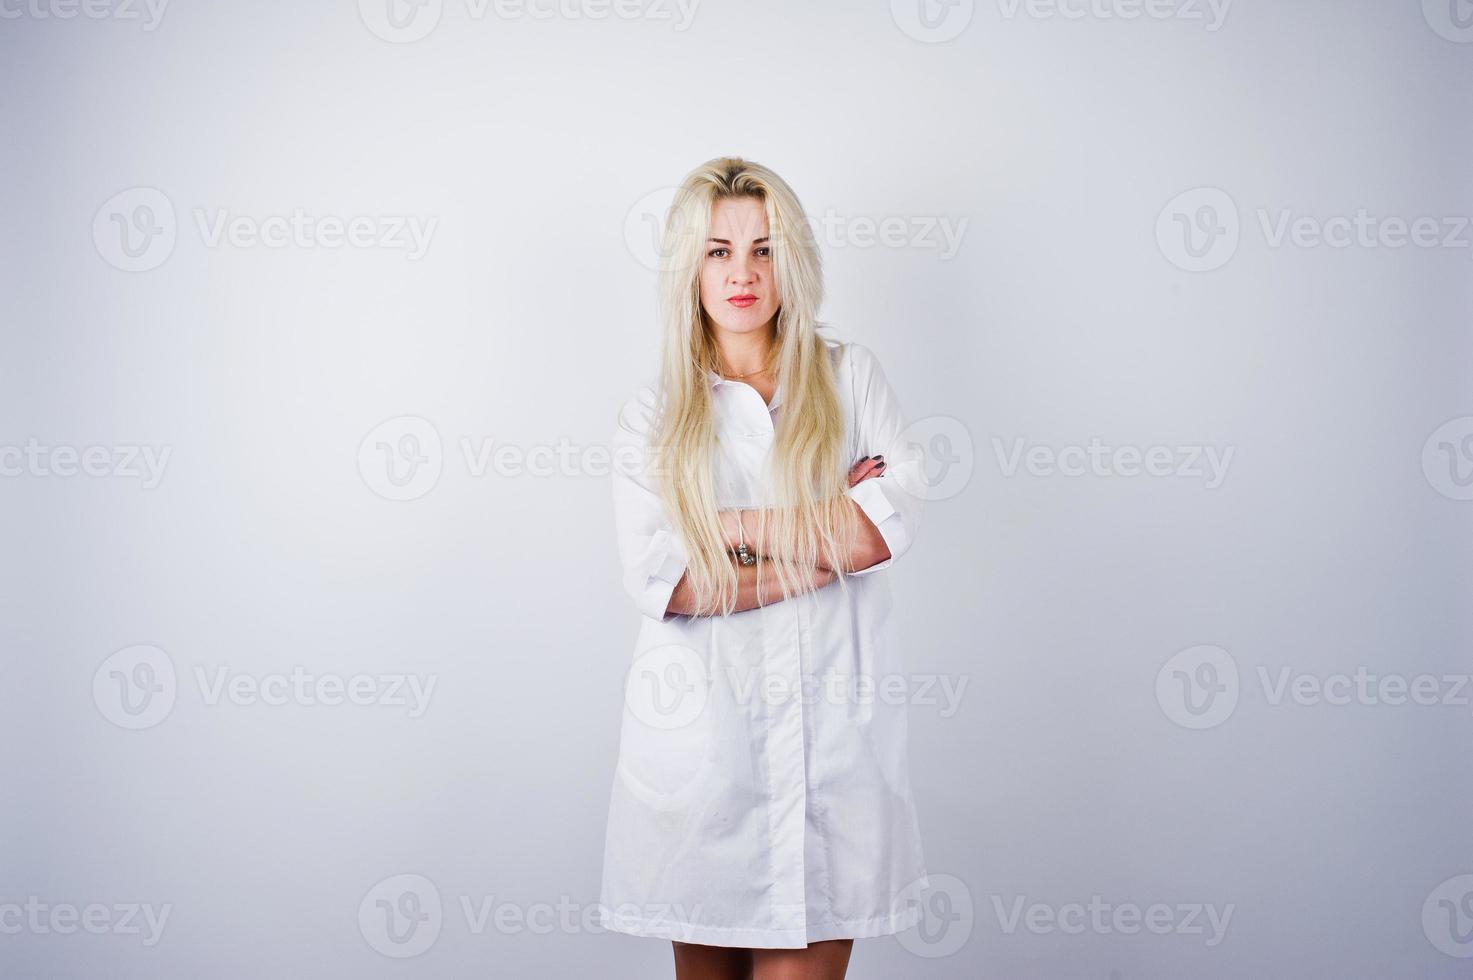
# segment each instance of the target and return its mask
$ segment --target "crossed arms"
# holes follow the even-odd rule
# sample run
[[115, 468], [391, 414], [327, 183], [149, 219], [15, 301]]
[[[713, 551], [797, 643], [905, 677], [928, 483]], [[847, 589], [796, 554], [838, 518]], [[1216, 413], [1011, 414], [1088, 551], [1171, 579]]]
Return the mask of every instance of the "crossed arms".
[[[744, 565], [737, 561], [734, 551], [740, 541], [744, 541], [761, 563], [784, 560], [771, 557], [770, 542], [757, 534], [759, 520], [755, 514], [732, 509], [719, 511], [719, 518], [728, 559], [737, 571], [738, 587], [734, 611], [743, 611], [783, 600], [781, 585], [771, 573], [764, 574], [759, 589], [758, 578], [759, 565]], [[890, 550], [877, 528], [855, 501], [846, 497], [846, 501], [856, 514], [859, 531], [857, 538], [849, 552], [841, 557], [842, 567], [837, 570], [828, 566], [820, 555], [814, 582], [817, 589], [833, 583], [841, 572], [852, 573], [870, 567], [891, 557]], [[698, 615], [713, 615], [715, 611], [696, 611], [693, 592], [686, 574], [682, 574], [671, 594], [665, 614]], [[851, 488], [866, 479], [883, 477], [885, 463], [881, 458], [867, 456], [850, 469], [848, 479]], [[771, 528], [773, 511], [767, 511], [767, 526]], [[798, 591], [808, 591], [800, 585]]]

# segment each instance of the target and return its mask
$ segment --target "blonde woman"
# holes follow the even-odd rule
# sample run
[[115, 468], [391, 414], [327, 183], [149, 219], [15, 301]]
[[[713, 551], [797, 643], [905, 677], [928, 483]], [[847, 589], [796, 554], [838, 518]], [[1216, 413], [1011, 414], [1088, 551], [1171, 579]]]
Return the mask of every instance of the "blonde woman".
[[905, 440], [899, 402], [871, 349], [822, 337], [815, 317], [822, 293], [820, 257], [795, 193], [772, 170], [738, 158], [718, 158], [686, 176], [666, 217], [660, 278], [663, 349], [658, 378], [623, 405], [615, 432], [613, 495], [624, 586], [643, 616], [626, 683], [626, 703], [607, 831], [599, 914], [608, 930], [672, 940], [678, 980], [843, 978], [854, 939], [895, 934], [919, 921], [918, 895], [928, 884], [907, 767], [903, 666], [887, 627], [891, 598], [886, 572], [914, 541], [924, 495], [922, 454]]

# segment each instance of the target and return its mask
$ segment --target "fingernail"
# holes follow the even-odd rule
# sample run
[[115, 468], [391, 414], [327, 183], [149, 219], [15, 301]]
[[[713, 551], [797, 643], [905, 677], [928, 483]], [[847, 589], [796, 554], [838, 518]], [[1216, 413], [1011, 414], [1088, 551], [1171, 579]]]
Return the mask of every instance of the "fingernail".
[[877, 455], [873, 458], [878, 461], [884, 460], [883, 459], [883, 455]]
[[867, 455], [863, 457], [862, 457], [860, 461], [861, 462], [862, 462], [871, 458]]
[[876, 468], [877, 469], [883, 469], [887, 464], [883, 462], [880, 462]]

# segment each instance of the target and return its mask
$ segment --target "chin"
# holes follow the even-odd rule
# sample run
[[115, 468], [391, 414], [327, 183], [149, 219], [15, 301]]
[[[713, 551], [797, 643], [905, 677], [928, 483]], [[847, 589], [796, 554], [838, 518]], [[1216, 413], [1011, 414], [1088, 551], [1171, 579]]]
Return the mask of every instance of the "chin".
[[708, 315], [713, 322], [724, 331], [735, 333], [744, 333], [762, 330], [776, 316], [776, 309], [763, 313], [756, 313], [751, 310], [745, 311], [732, 311], [718, 317]]

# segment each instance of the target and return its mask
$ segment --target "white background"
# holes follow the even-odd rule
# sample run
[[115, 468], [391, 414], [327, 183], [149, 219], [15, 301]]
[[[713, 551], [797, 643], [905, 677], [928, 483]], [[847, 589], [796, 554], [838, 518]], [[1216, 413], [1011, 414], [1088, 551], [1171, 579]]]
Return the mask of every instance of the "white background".
[[[683, 29], [673, 4], [594, 20], [586, 3], [545, 19], [456, 0], [398, 9], [406, 30], [390, 29], [384, 3], [196, 3], [74, 11], [60, 0], [0, 4], [0, 332], [0, 632], [4, 653], [0, 903], [107, 907], [103, 934], [61, 933], [46, 918], [0, 917], [0, 973], [41, 978], [668, 976], [669, 943], [599, 933], [591, 921], [635, 611], [620, 587], [607, 474], [596, 463], [622, 401], [655, 372], [654, 276], [638, 246], [659, 195], [706, 158], [739, 154], [777, 169], [824, 227], [829, 335], [874, 348], [920, 434], [950, 433], [920, 541], [889, 573], [914, 680], [966, 686], [954, 713], [921, 697], [910, 709], [913, 777], [935, 894], [922, 933], [856, 943], [851, 978], [1461, 977], [1471, 944], [1470, 852], [1470, 693], [1441, 678], [1469, 672], [1473, 440], [1470, 248], [1473, 43], [1466, 0], [1200, 3], [931, 4], [941, 42], [909, 3], [701, 2]], [[257, 683], [299, 667], [312, 676], [434, 679], [425, 709], [219, 694], [215, 682]], [[1095, 439], [1109, 447], [1232, 450], [1223, 477], [1129, 474], [1129, 458], [1080, 475], [1007, 461], [1016, 447], [1067, 463]], [[1232, 907], [1224, 937], [1048, 924], [1090, 899], [1145, 908]], [[1410, 684], [1429, 673], [1451, 704], [1392, 704], [1375, 692], [1336, 705], [1293, 694], [1358, 671]], [[398, 215], [434, 226], [422, 256], [384, 245], [329, 247], [321, 220], [362, 217], [382, 234]], [[375, 932], [376, 898], [435, 893], [443, 909], [402, 947]], [[486, 440], [517, 455], [569, 444], [581, 455], [544, 476], [470, 465]], [[221, 214], [248, 230], [300, 209], [317, 230], [281, 247], [206, 235]], [[394, 489], [369, 433], [426, 450], [422, 483]], [[1224, 680], [1207, 728], [1172, 693], [1180, 676]], [[122, 906], [170, 907], [161, 938], [149, 946]], [[1392, 247], [1396, 224], [1434, 218], [1439, 245]], [[103, 448], [106, 475], [66, 475], [66, 449]], [[1361, 212], [1381, 231], [1340, 247], [1318, 240]], [[121, 465], [132, 448], [170, 455], [154, 484]], [[161, 230], [123, 253], [117, 219]], [[1222, 231], [1192, 257], [1181, 220]], [[464, 905], [549, 920], [468, 920]], [[890, 222], [901, 240], [872, 243], [865, 224]], [[927, 227], [964, 229], [952, 255]], [[1039, 917], [1007, 928], [1019, 901]]]

